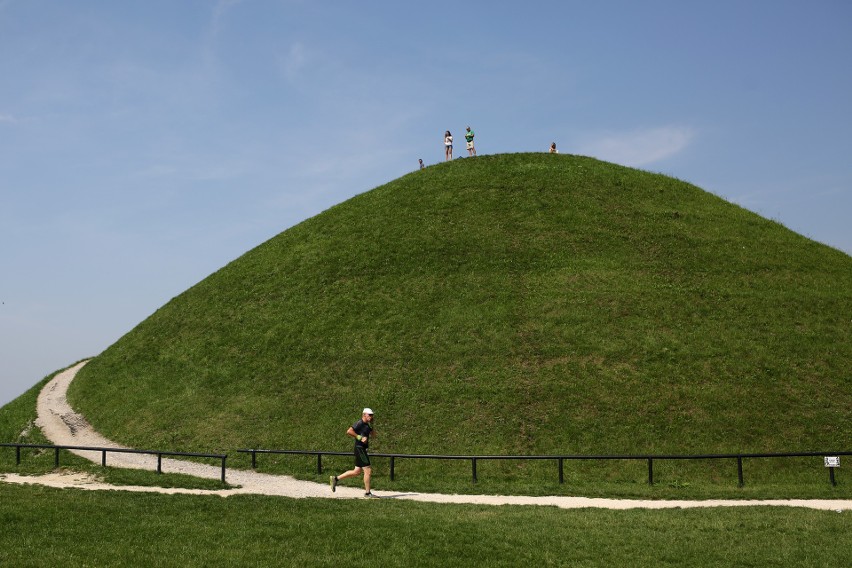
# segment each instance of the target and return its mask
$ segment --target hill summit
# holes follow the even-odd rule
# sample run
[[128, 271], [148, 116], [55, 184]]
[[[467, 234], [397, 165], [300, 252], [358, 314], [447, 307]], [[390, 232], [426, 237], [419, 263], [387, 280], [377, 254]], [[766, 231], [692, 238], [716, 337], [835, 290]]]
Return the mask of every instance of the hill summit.
[[346, 201], [273, 237], [172, 300], [86, 366], [72, 386], [71, 401], [105, 435], [132, 446], [198, 449], [252, 447], [318, 449], [342, 448], [342, 433], [365, 405], [375, 408], [382, 451], [429, 453], [581, 453], [799, 451], [838, 447], [848, 443], [852, 412], [850, 317], [852, 313], [852, 258], [677, 179], [571, 155], [511, 154], [456, 160], [412, 173]]

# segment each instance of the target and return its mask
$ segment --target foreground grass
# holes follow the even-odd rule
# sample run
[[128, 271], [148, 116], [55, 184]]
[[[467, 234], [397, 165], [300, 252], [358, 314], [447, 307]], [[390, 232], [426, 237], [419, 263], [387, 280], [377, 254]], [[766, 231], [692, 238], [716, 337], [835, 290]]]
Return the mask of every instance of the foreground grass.
[[94, 492], [0, 485], [0, 565], [7, 566], [341, 566], [367, 563], [378, 566], [765, 566], [843, 566], [852, 547], [852, 514], [788, 508], [759, 508], [653, 511], [560, 510], [547, 507], [489, 507], [423, 504], [395, 501], [299, 500], [243, 496], [229, 498]]

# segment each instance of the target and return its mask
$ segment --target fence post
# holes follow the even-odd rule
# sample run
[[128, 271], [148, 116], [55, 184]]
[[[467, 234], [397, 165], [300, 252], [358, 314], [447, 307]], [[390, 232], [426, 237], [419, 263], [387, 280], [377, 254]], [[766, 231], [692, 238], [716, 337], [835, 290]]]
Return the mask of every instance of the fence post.
[[391, 455], [390, 460], [390, 480], [394, 482], [395, 476], [395, 457]]
[[54, 452], [55, 456], [54, 462], [55, 468], [58, 468], [59, 466], [59, 449], [60, 448], [56, 447]]
[[317, 468], [318, 474], [322, 474], [322, 454], [318, 452], [317, 457]]
[[737, 458], [738, 470], [738, 481], [739, 487], [744, 487], [743, 465], [742, 464], [742, 456], [738, 456]]
[[558, 460], [559, 479], [559, 483], [562, 484], [564, 483], [564, 469], [563, 467], [564, 459], [560, 457]]
[[16, 446], [16, 464], [20, 466], [21, 460], [21, 446]]
[[835, 467], [829, 467], [829, 475], [832, 486], [836, 486], [837, 484], [836, 483], [834, 471]]
[[649, 458], [648, 459], [648, 481], [649, 485], [653, 485], [654, 484], [653, 477], [653, 459]]
[[252, 469], [257, 469], [256, 462], [256, 456], [257, 452], [253, 449], [251, 452], [252, 458]]
[[223, 455], [222, 458], [222, 467], [221, 480], [224, 485], [226, 482], [226, 463], [227, 455]]
[[476, 483], [478, 479], [477, 478], [477, 460], [474, 456], [472, 459], [472, 467], [473, 483]]
[[102, 452], [102, 461], [101, 463], [102, 467], [106, 467], [106, 458], [107, 452], [108, 451], [104, 450]]
[[162, 453], [158, 453], [157, 456], [158, 456], [157, 469], [157, 473], [160, 474], [162, 473]]

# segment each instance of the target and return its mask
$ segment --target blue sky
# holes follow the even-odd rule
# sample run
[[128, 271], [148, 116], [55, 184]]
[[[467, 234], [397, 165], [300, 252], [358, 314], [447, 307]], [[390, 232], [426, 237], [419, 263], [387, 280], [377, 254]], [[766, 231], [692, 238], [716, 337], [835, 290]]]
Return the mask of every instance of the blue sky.
[[414, 170], [420, 157], [429, 165], [443, 160], [442, 135], [449, 128], [459, 140], [466, 124], [475, 129], [479, 154], [544, 150], [555, 140], [562, 153], [576, 153], [676, 176], [828, 245], [852, 254], [852, 4], [845, 0], [585, 1], [356, 2], [347, 0], [100, 0], [0, 0], [0, 405], [14, 398], [50, 372], [102, 351], [176, 295], [273, 235], [333, 205]]

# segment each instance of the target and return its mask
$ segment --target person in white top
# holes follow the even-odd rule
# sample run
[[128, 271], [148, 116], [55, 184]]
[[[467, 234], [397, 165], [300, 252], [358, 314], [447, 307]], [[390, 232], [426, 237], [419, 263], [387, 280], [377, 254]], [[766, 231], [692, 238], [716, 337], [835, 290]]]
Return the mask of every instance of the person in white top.
[[558, 154], [558, 151], [556, 147], [556, 143], [554, 142], [552, 142], [550, 146], [549, 153], [554, 154]]
[[445, 160], [448, 161], [452, 159], [453, 147], [453, 138], [449, 130], [447, 130], [444, 137], [445, 153]]

